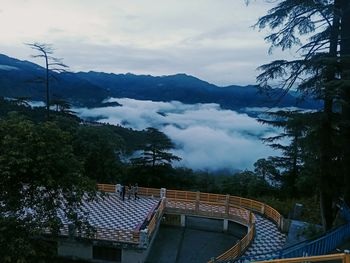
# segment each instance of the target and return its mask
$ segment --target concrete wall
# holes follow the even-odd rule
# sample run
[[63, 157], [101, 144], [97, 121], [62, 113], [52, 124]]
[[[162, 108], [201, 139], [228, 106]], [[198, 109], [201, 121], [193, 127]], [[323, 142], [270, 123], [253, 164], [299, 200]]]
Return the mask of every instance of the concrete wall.
[[126, 249], [125, 249], [123, 249], [122, 252], [122, 263], [141, 263], [145, 262], [147, 254], [147, 251], [145, 250]]
[[67, 257], [75, 259], [92, 260], [92, 245], [88, 243], [76, 242], [78, 241], [70, 240], [60, 240], [58, 244], [58, 255], [60, 256]]

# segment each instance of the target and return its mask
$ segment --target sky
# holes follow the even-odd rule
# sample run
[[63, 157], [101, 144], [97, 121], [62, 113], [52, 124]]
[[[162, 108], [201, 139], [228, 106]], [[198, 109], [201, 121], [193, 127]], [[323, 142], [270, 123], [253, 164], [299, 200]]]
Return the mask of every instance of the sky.
[[114, 99], [112, 98], [107, 101], [116, 101], [123, 106], [119, 107], [81, 108], [73, 109], [82, 118], [94, 117], [105, 123], [116, 124], [135, 129], [142, 130], [150, 127], [154, 127], [165, 133], [174, 143], [176, 147], [172, 152], [176, 155], [181, 157], [182, 161], [173, 165], [178, 166], [183, 166], [198, 170], [216, 171], [225, 170], [230, 171], [250, 169], [254, 169], [253, 164], [260, 158], [264, 158], [271, 156], [279, 155], [279, 152], [273, 150], [262, 142], [261, 138], [277, 135], [280, 132], [269, 126], [263, 125], [254, 118], [250, 117], [246, 114], [238, 113], [234, 111], [221, 109], [218, 104], [185, 104], [176, 101], [168, 102], [141, 101], [133, 99], [123, 98]]
[[85, 0], [0, 0], [0, 53], [41, 64], [42, 61], [30, 58], [31, 50], [24, 43], [40, 42], [53, 44], [56, 56], [62, 58], [72, 71], [102, 71], [106, 72], [163, 75], [182, 73], [190, 74], [209, 82], [222, 86], [234, 84], [241, 85], [254, 84], [258, 66], [283, 55], [278, 51], [272, 56], [268, 55], [269, 45], [263, 40], [268, 31], [260, 32], [252, 27], [259, 17], [265, 14], [273, 5], [264, 0], [251, 0], [248, 7], [243, 0]]

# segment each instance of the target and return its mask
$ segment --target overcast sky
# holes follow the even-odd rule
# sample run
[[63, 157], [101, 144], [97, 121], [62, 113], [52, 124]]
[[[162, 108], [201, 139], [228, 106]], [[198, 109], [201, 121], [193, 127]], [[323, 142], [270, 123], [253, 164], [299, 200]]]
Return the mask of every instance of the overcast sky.
[[[92, 70], [119, 73], [129, 72], [139, 74], [165, 75], [179, 73], [187, 73], [218, 85], [241, 84], [255, 84], [256, 69], [259, 65], [268, 62], [281, 54], [275, 54], [273, 58], [267, 54], [268, 46], [263, 39], [266, 32], [259, 32], [251, 27], [272, 5], [262, 0], [252, 0], [250, 5], [246, 6], [244, 0], [58, 0], [0, 0], [0, 52], [21, 59], [33, 60], [29, 56], [32, 51], [22, 43], [35, 42], [53, 43], [58, 57], [63, 57], [65, 63], [69, 65], [73, 71], [87, 71]], [[33, 61], [41, 64], [40, 60]]]

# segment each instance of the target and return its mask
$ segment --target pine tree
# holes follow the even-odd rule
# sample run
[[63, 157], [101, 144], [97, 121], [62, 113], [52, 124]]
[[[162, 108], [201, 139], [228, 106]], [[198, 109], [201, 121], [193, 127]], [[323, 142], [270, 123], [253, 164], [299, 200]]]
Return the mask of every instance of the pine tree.
[[292, 61], [278, 60], [260, 67], [263, 72], [258, 78], [262, 88], [268, 91], [270, 80], [279, 79], [284, 92], [281, 96], [288, 92], [291, 88], [296, 87], [304, 94], [311, 94], [323, 101], [323, 110], [313, 116], [319, 121], [319, 125], [308, 127], [307, 136], [319, 142], [309, 143], [315, 147], [311, 151], [316, 158], [312, 161], [318, 168], [317, 184], [319, 189], [321, 210], [324, 228], [329, 230], [334, 219], [333, 202], [340, 194], [339, 188], [339, 176], [336, 172], [335, 166], [339, 157], [339, 148], [337, 142], [339, 138], [339, 131], [338, 112], [334, 111], [337, 100], [345, 98], [336, 85], [340, 78], [344, 82], [341, 69], [344, 59], [338, 51], [343, 50], [349, 35], [346, 32], [346, 22], [349, 18], [348, 9], [348, 1], [344, 0], [285, 0], [281, 1], [257, 22], [257, 27], [262, 28], [269, 27], [274, 31], [265, 38], [271, 43], [271, 50], [277, 46], [285, 50], [299, 45], [298, 53], [300, 58]]

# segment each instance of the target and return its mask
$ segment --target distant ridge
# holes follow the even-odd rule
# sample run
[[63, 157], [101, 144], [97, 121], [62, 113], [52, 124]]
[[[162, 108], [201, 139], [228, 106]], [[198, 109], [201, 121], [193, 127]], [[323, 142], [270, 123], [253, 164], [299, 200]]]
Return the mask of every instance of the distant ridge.
[[[274, 106], [283, 107], [287, 107], [296, 106], [304, 108], [315, 108], [319, 107], [319, 103], [311, 99], [307, 99], [300, 103], [293, 94], [289, 93], [276, 105], [277, 97], [270, 97], [265, 94], [260, 94], [256, 86], [252, 85], [244, 86], [233, 85], [225, 87], [220, 87], [186, 74], [179, 74], [167, 76], [135, 75], [130, 73], [124, 74], [119, 74], [89, 71], [89, 72], [66, 73], [56, 74], [58, 81], [52, 81], [51, 97], [54, 98], [66, 99], [76, 106], [85, 106], [89, 107], [100, 106], [103, 100], [109, 97], [138, 99], [139, 100], [170, 101], [174, 100], [189, 104], [198, 103], [216, 103], [227, 109], [239, 110], [248, 107], [270, 107]], [[23, 61], [0, 54], [0, 96], [11, 97], [29, 97], [35, 100], [43, 100], [45, 97], [45, 92], [43, 84], [34, 81], [37, 77], [42, 76], [44, 72], [44, 68], [34, 63], [27, 61]], [[277, 89], [275, 93], [279, 93]]]

